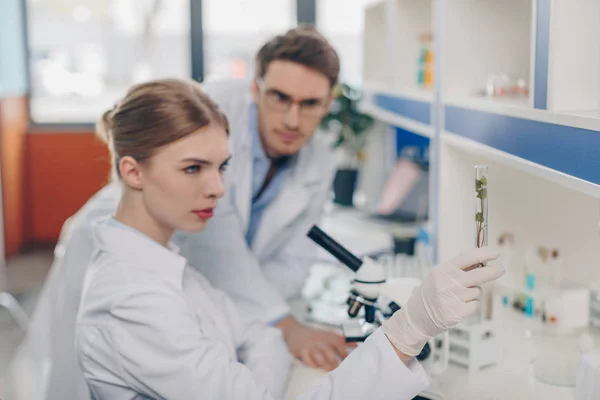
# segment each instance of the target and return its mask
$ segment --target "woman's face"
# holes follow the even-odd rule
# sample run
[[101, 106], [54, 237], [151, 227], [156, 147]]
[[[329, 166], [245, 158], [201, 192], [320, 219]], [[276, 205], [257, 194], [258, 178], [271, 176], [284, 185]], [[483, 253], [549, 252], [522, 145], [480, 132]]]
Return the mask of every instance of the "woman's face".
[[149, 214], [163, 227], [168, 229], [188, 231], [201, 231], [211, 217], [219, 199], [224, 195], [223, 173], [230, 157], [227, 134], [224, 128], [216, 124], [211, 124], [177, 141], [158, 149], [154, 155], [140, 166], [142, 178], [142, 199]]

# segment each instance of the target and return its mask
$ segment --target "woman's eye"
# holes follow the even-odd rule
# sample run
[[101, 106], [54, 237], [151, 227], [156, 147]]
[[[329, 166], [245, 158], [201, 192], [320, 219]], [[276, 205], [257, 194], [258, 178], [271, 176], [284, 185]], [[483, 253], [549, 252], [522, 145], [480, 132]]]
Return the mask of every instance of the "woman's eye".
[[226, 171], [229, 165], [229, 160], [225, 162], [219, 167], [219, 171], [222, 173]]
[[189, 173], [195, 173], [199, 171], [200, 170], [200, 166], [198, 165], [191, 165], [193, 166], [186, 167], [184, 170], [184, 172]]

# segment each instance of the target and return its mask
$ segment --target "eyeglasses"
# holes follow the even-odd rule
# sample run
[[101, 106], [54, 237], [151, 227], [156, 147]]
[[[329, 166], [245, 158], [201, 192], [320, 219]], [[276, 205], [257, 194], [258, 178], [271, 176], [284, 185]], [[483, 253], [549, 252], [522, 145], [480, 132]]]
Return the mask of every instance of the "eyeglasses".
[[260, 91], [264, 96], [269, 107], [275, 111], [283, 113], [287, 113], [293, 104], [297, 104], [299, 108], [300, 115], [309, 118], [316, 118], [322, 116], [325, 106], [325, 100], [317, 98], [312, 98], [299, 101], [294, 101], [291, 96], [275, 89], [270, 89], [266, 88], [263, 79], [257, 80]]

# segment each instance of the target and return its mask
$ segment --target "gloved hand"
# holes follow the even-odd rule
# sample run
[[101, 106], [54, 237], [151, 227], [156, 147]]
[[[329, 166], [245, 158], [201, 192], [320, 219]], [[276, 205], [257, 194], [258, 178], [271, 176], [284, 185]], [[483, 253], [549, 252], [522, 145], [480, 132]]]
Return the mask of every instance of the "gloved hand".
[[502, 265], [489, 263], [485, 266], [480, 268], [472, 268], [481, 263], [490, 261], [499, 257], [499, 252], [496, 248], [484, 247], [466, 252], [448, 262], [442, 263], [434, 268], [419, 287], [413, 293], [404, 307], [383, 323], [383, 330], [392, 344], [401, 352], [410, 356], [418, 355], [428, 340], [444, 332], [477, 310], [481, 293], [480, 285], [498, 278], [504, 274], [505, 270]]

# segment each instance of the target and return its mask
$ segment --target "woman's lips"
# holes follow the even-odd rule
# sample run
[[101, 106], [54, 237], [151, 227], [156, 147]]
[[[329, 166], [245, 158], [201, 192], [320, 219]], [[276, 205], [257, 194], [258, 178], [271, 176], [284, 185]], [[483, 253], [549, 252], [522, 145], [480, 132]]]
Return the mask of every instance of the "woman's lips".
[[206, 208], [208, 209], [198, 210], [194, 210], [193, 213], [197, 215], [200, 218], [204, 220], [208, 220], [209, 219], [213, 216], [214, 212], [214, 209], [212, 208]]

